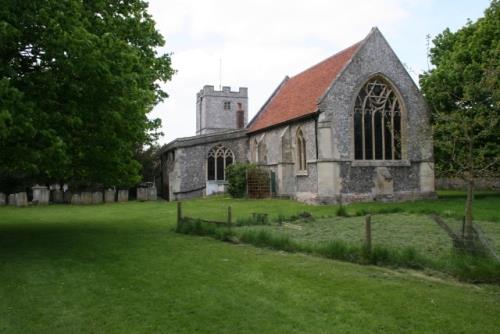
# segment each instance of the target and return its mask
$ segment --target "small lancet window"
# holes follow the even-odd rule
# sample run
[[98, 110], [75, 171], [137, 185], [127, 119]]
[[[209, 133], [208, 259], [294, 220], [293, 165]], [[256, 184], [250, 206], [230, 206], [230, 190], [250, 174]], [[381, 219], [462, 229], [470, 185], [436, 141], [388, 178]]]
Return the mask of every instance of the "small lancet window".
[[298, 169], [299, 171], [303, 171], [307, 170], [306, 159], [306, 142], [301, 129], [299, 128], [297, 132], [296, 140], [297, 152], [297, 163]]
[[217, 181], [222, 181], [226, 179], [225, 172], [225, 168], [234, 163], [234, 155], [230, 149], [223, 146], [219, 144], [211, 149], [208, 154], [207, 161], [207, 179], [210, 181], [219, 180]]
[[354, 154], [356, 160], [399, 160], [402, 158], [401, 149], [401, 103], [392, 85], [385, 80], [379, 77], [371, 78], [363, 87], [356, 98], [353, 117], [354, 127]]

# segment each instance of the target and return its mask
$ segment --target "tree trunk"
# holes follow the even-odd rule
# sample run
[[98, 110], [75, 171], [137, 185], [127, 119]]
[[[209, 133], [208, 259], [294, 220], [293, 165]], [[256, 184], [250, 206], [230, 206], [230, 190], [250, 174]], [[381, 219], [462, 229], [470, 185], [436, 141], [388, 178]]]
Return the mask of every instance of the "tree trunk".
[[471, 176], [467, 181], [467, 194], [465, 210], [465, 242], [467, 246], [472, 246], [473, 240], [473, 218], [472, 209], [473, 195], [474, 181]]
[[472, 250], [474, 245], [473, 244], [473, 221], [472, 206], [473, 198], [474, 178], [474, 174], [473, 147], [473, 142], [470, 138], [468, 144], [468, 148], [467, 175], [467, 196], [465, 208], [465, 224], [464, 243], [468, 250]]

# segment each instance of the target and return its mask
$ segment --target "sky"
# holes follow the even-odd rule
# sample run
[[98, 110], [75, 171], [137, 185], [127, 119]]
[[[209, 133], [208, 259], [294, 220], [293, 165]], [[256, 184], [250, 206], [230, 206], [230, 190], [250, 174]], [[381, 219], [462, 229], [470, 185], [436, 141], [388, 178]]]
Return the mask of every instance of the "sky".
[[221, 84], [237, 91], [239, 87], [247, 87], [249, 96], [249, 120], [253, 117], [286, 75], [293, 76], [341, 50], [363, 39], [373, 26], [377, 26], [416, 82], [419, 74], [428, 69], [427, 48], [427, 35], [435, 36], [448, 27], [453, 31], [463, 26], [469, 19], [476, 20], [489, 5], [489, 0], [351, 0], [347, 1], [333, 0], [244, 0], [149, 0], [149, 10], [156, 22], [157, 28], [165, 38], [166, 44], [157, 52], [171, 54], [173, 68], [178, 72], [163, 87], [170, 96], [155, 107], [149, 117], [162, 119], [164, 136], [160, 140], [160, 144], [164, 144], [176, 138], [195, 135], [195, 113], [196, 93], [205, 85], [213, 85], [217, 90]]

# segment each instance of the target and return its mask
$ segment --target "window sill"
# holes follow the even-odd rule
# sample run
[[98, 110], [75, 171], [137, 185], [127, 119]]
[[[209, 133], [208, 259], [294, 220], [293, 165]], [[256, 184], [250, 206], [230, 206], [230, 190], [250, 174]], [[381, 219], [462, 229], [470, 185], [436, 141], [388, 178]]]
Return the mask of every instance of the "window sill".
[[296, 176], [308, 176], [308, 174], [307, 170], [301, 170], [296, 172]]
[[405, 167], [411, 166], [411, 164], [409, 160], [354, 160], [356, 161], [352, 161], [351, 166], [356, 167], [390, 167], [407, 166]]

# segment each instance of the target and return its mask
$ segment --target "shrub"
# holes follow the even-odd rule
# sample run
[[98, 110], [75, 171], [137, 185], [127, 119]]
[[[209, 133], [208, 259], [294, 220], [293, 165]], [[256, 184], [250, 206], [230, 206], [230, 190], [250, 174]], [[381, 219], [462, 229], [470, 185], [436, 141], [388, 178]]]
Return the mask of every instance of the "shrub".
[[240, 198], [246, 196], [246, 175], [248, 170], [252, 169], [257, 168], [255, 164], [242, 163], [236, 162], [226, 168], [226, 177], [228, 184], [228, 192], [231, 197], [236, 198]]
[[338, 207], [336, 211], [336, 215], [342, 217], [347, 217], [349, 216], [345, 207], [345, 206], [342, 205]]

